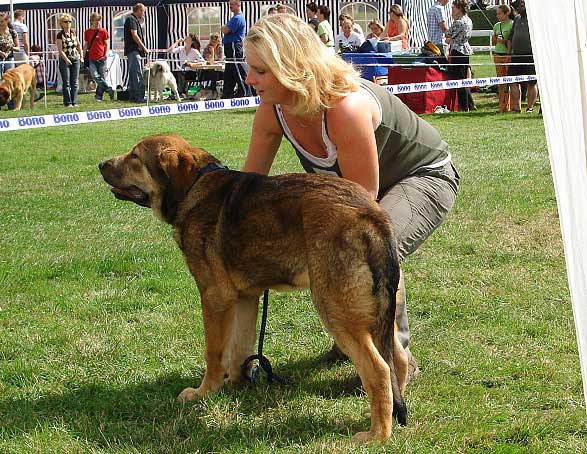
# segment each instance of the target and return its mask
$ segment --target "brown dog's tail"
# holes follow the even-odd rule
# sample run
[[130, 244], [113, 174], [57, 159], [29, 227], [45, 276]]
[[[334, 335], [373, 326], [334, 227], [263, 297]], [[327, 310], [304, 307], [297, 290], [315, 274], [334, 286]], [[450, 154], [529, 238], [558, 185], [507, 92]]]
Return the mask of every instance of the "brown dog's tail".
[[375, 343], [382, 357], [390, 367], [393, 396], [393, 415], [402, 426], [407, 424], [407, 408], [402, 393], [394, 361], [394, 348], [396, 297], [400, 280], [400, 269], [396, 243], [392, 232], [387, 225], [380, 225], [380, 230], [374, 238], [370, 236], [367, 242], [368, 248], [368, 260], [373, 278], [373, 294], [378, 302], [375, 326], [373, 334]]

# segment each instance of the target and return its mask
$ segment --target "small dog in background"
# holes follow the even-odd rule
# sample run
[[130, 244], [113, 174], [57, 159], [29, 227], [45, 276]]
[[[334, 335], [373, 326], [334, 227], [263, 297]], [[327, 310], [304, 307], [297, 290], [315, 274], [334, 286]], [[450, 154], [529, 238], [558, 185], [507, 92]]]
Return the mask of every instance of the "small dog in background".
[[30, 101], [30, 105], [31, 111], [34, 107], [36, 83], [36, 72], [34, 68], [26, 63], [15, 68], [10, 69], [4, 72], [0, 81], [0, 108], [13, 100], [14, 104], [14, 110], [18, 112], [21, 108], [23, 99], [26, 92], [29, 91]]
[[146, 66], [144, 72], [145, 84], [149, 86], [149, 100], [154, 101], [162, 101], [164, 89], [167, 87], [171, 89], [177, 101], [181, 101], [181, 99], [178, 92], [176, 79], [171, 71], [169, 64], [165, 61], [157, 60]]
[[96, 82], [92, 79], [88, 68], [81, 68], [79, 76], [79, 93], [87, 93], [95, 91], [97, 87]]
[[194, 95], [194, 100], [199, 101], [211, 100], [220, 99], [220, 94], [216, 91], [218, 90], [213, 90], [209, 88], [204, 88]]

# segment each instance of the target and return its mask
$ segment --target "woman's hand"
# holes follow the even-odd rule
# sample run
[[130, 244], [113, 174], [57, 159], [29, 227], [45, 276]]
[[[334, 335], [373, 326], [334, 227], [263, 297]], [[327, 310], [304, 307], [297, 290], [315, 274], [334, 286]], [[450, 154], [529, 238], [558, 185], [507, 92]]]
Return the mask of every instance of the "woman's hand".
[[1, 51], [0, 52], [0, 58], [4, 59], [4, 57], [5, 59], [7, 54], [5, 52]]

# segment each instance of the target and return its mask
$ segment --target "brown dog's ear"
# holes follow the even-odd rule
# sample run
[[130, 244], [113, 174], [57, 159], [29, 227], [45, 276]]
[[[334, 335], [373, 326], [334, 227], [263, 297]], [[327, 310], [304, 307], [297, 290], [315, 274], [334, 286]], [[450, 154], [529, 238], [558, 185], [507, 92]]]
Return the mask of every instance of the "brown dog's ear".
[[193, 155], [183, 150], [179, 150], [172, 148], [168, 148], [158, 153], [158, 159], [161, 169], [167, 178], [167, 183], [162, 202], [161, 211], [163, 215], [169, 223], [173, 222], [177, 213], [178, 204], [184, 199], [188, 191], [197, 177], [197, 165]]

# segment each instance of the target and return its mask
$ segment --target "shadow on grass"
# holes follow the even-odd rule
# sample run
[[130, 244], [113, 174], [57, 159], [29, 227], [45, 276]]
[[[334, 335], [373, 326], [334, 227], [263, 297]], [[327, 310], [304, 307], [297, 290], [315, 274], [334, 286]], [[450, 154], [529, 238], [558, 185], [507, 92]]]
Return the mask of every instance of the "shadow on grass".
[[[321, 366], [315, 358], [286, 365], [280, 372], [294, 380], [290, 386], [268, 386], [264, 376], [259, 383], [238, 388], [224, 387], [222, 391], [204, 400], [182, 405], [174, 399], [183, 388], [200, 383], [201, 377], [188, 378], [175, 374], [166, 375], [153, 382], [145, 382], [121, 387], [111, 383], [71, 384], [61, 393], [55, 393], [32, 399], [0, 400], [0, 431], [6, 439], [16, 438], [42, 430], [53, 430], [57, 427], [64, 428], [71, 437], [101, 448], [131, 447], [140, 451], [153, 449], [158, 452], [206, 452], [220, 449], [224, 452], [238, 452], [268, 442], [273, 446], [289, 446], [293, 443], [307, 443], [318, 438], [348, 434], [369, 428], [368, 417], [358, 415], [352, 423], [341, 421], [337, 414], [328, 412], [298, 411], [300, 405], [307, 406], [309, 394], [331, 400], [346, 395], [361, 395], [360, 383], [354, 374], [340, 379], [316, 379]], [[289, 404], [293, 410], [286, 410]]]

